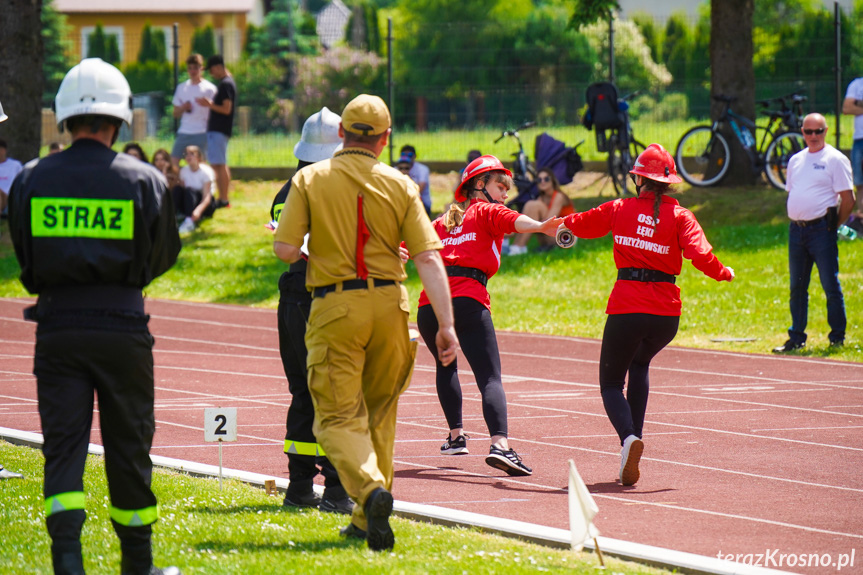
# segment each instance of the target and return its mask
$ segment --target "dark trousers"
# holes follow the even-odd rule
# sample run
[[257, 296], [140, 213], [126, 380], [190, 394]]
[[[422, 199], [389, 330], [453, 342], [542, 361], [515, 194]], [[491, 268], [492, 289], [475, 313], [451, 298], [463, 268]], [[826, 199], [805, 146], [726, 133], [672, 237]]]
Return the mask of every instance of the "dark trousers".
[[803, 227], [790, 223], [789, 235], [790, 308], [792, 319], [792, 325], [788, 332], [792, 343], [803, 343], [807, 340], [806, 330], [808, 319], [808, 292], [813, 264], [817, 265], [821, 284], [826, 296], [827, 320], [830, 327], [829, 340], [835, 342], [844, 341], [847, 321], [842, 290], [838, 279], [839, 267], [837, 239], [836, 230], [831, 230], [826, 217], [822, 221]]
[[[630, 434], [641, 438], [645, 418], [649, 389], [649, 364], [653, 357], [674, 339], [679, 326], [679, 317], [644, 314], [615, 314], [607, 317], [601, 348], [599, 371], [600, 390], [606, 412], [622, 443]], [[626, 398], [623, 392], [628, 372], [629, 378]]]
[[[305, 342], [306, 322], [310, 312], [312, 296], [305, 288], [305, 263], [298, 262], [282, 275], [279, 280], [280, 298], [278, 309], [278, 325], [280, 354], [292, 397], [286, 420], [286, 442], [296, 442], [309, 446], [317, 443], [312, 427], [314, 422], [315, 412], [308, 386], [306, 358], [307, 352]], [[341, 484], [336, 470], [326, 457], [287, 453], [291, 485], [296, 489], [304, 490], [311, 487], [312, 480], [320, 472], [324, 476], [326, 489], [340, 488]]]
[[[482, 397], [482, 410], [489, 434], [507, 436], [507, 409], [505, 392], [502, 384], [500, 355], [490, 311], [482, 304], [470, 297], [457, 297], [452, 300], [456, 331], [462, 351], [470, 365]], [[462, 393], [457, 370], [457, 360], [445, 367], [440, 363], [435, 342], [438, 324], [431, 305], [419, 307], [417, 318], [418, 328], [436, 363], [436, 385], [440, 403], [450, 429], [462, 428]]]
[[[197, 190], [177, 185], [172, 190], [172, 194], [175, 206], [176, 213], [185, 217], [191, 217], [194, 210], [203, 200], [203, 195], [202, 190]], [[215, 201], [211, 201], [209, 205], [205, 210], [201, 217], [211, 217], [215, 211]]]
[[[146, 326], [148, 317], [75, 316], [40, 321], [37, 331], [34, 363], [40, 418], [44, 437], [45, 477], [44, 494], [46, 499], [69, 492], [84, 492], [83, 476], [91, 429], [95, 395], [98, 399], [101, 436], [105, 451], [105, 465], [112, 508], [123, 510], [142, 510], [156, 506], [156, 498], [150, 488], [152, 469], [149, 453], [155, 429], [152, 338]], [[80, 533], [85, 517], [84, 509], [71, 509], [49, 514], [46, 523], [55, 547], [61, 551], [72, 551], [79, 546]], [[123, 549], [145, 547], [149, 554], [150, 525], [125, 526], [114, 523]]]

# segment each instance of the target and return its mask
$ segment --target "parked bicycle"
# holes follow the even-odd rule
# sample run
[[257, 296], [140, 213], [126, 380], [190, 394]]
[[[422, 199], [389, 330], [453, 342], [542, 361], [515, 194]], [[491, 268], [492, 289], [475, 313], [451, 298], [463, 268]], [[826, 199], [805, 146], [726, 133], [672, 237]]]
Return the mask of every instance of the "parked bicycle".
[[727, 123], [746, 152], [754, 173], [763, 172], [769, 183], [778, 189], [784, 189], [787, 166], [790, 157], [806, 147], [800, 129], [802, 122], [802, 104], [807, 98], [796, 93], [783, 97], [759, 101], [758, 105], [767, 106], [778, 101], [781, 109], [761, 111], [770, 118], [766, 126], [759, 126], [754, 122], [735, 113], [730, 106], [737, 98], [717, 95], [712, 98], [724, 104], [718, 119], [711, 125], [697, 126], [687, 131], [678, 143], [675, 156], [678, 172], [683, 179], [694, 186], [710, 186], [718, 183], [725, 177], [731, 164], [731, 148], [721, 129]]
[[518, 151], [511, 154], [514, 158], [513, 167], [513, 179], [518, 188], [519, 192], [530, 187], [536, 174], [535, 168], [529, 160], [524, 150], [522, 142], [520, 138], [519, 131], [535, 126], [536, 122], [526, 122], [514, 130], [504, 130], [498, 138], [493, 142], [496, 144], [505, 137], [511, 137], [515, 139], [518, 145]]
[[589, 109], [582, 122], [587, 129], [595, 128], [597, 151], [608, 153], [607, 170], [612, 181], [617, 195], [629, 193], [631, 185], [629, 174], [635, 160], [645, 148], [644, 144], [635, 139], [629, 115], [629, 101], [641, 92], [634, 92], [622, 97], [618, 97], [616, 85], [608, 82], [590, 84], [585, 95]]

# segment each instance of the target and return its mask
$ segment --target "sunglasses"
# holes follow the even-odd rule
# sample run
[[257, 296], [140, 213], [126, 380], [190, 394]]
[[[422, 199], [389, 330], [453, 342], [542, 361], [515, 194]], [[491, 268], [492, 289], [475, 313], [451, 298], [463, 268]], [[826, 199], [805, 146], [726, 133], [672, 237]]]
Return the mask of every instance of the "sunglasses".
[[820, 128], [816, 129], [803, 129], [802, 132], [806, 135], [819, 135], [823, 134], [826, 130], [826, 128]]
[[539, 182], [550, 182], [551, 180], [551, 178], [547, 176], [542, 176], [538, 177], [538, 179]]

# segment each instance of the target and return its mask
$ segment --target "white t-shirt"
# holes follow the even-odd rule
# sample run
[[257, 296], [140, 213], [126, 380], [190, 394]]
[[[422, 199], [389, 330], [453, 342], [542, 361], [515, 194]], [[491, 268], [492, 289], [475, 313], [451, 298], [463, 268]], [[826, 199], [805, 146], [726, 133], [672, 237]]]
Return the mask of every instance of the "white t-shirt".
[[[198, 170], [192, 171], [188, 165], [181, 168], [180, 173], [180, 177], [186, 187], [195, 190], [203, 190], [206, 183], [214, 181], [213, 170], [204, 164], [200, 164]], [[213, 191], [213, 186], [211, 185], [210, 190]]]
[[[846, 92], [845, 98], [852, 98], [856, 100], [863, 100], [863, 78], [857, 78], [850, 83]], [[857, 115], [854, 119], [854, 140], [863, 139], [863, 115]]]
[[427, 184], [421, 192], [421, 198], [425, 206], [431, 204], [430, 189], [430, 169], [424, 164], [415, 161], [408, 174], [411, 179], [419, 186], [422, 188], [422, 183]]
[[199, 97], [205, 97], [211, 100], [215, 97], [217, 90], [216, 86], [207, 80], [202, 78], [200, 83], [194, 85], [190, 79], [178, 85], [176, 89], [172, 103], [175, 106], [181, 106], [187, 101], [192, 103], [192, 112], [184, 113], [180, 118], [178, 133], [189, 134], [197, 134], [206, 133], [210, 108], [200, 106], [195, 99]]
[[4, 162], [0, 163], [0, 190], [3, 194], [8, 195], [12, 184], [15, 178], [23, 169], [22, 164], [18, 161], [8, 157]]
[[787, 209], [789, 218], [796, 221], [810, 221], [824, 216], [829, 208], [836, 206], [840, 203], [840, 192], [854, 189], [849, 158], [828, 143], [823, 149], [814, 153], [809, 152], [808, 148], [797, 153], [789, 160], [786, 177], [786, 188], [788, 195]]

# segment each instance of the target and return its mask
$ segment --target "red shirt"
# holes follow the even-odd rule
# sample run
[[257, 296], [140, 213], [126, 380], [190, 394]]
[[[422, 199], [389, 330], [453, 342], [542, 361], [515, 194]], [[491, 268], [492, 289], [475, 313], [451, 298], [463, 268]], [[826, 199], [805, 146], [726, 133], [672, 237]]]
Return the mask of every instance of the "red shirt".
[[[521, 215], [502, 204], [490, 203], [473, 198], [466, 211], [461, 225], [454, 227], [450, 233], [443, 224], [443, 216], [434, 220], [432, 224], [442, 241], [444, 247], [440, 253], [445, 266], [457, 266], [475, 268], [484, 272], [489, 279], [497, 272], [500, 266], [502, 240], [504, 235], [515, 232], [515, 221]], [[470, 297], [478, 301], [490, 309], [490, 297], [486, 288], [475, 279], [460, 277], [449, 277], [451, 297]], [[419, 307], [430, 304], [424, 290], [419, 297]]]
[[[663, 195], [660, 208], [658, 225], [653, 228], [654, 198], [653, 192], [644, 192], [641, 196], [608, 202], [586, 212], [569, 215], [564, 220], [566, 226], [581, 238], [599, 238], [612, 231], [614, 243], [613, 253], [617, 269], [632, 267], [657, 270], [668, 274], [679, 275], [684, 257], [706, 275], [718, 281], [731, 279], [731, 272], [712, 254], [712, 249], [694, 215], [672, 198]], [[645, 313], [666, 316], [679, 316], [681, 312], [680, 289], [675, 284], [664, 282], [646, 282], [617, 280], [608, 301], [606, 314]]]

